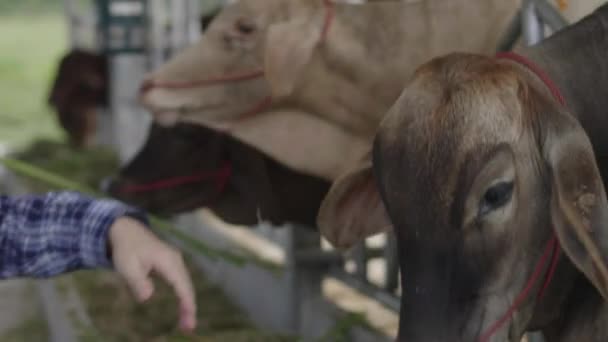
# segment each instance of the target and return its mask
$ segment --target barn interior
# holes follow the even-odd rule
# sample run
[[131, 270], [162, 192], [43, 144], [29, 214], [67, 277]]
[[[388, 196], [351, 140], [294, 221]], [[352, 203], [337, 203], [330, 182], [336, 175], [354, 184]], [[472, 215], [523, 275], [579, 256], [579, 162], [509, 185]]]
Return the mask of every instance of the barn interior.
[[[190, 142], [190, 147], [163, 141], [160, 145], [149, 145], [155, 127], [153, 114], [140, 103], [142, 84], [150, 74], [201, 40], [216, 17], [227, 7], [241, 0], [0, 0], [0, 156], [13, 158], [89, 188], [102, 196], [119, 197], [147, 206], [159, 224], [155, 228], [159, 235], [182, 251], [196, 288], [199, 324], [193, 335], [185, 335], [176, 330], [177, 309], [171, 288], [157, 278], [155, 295], [148, 303], [138, 304], [117, 275], [108, 270], [81, 271], [48, 280], [17, 279], [0, 281], [0, 341], [335, 341], [394, 341], [398, 335], [401, 289], [397, 247], [394, 234], [389, 231], [369, 238], [343, 253], [320, 235], [312, 217], [294, 222], [282, 212], [274, 214], [272, 206], [254, 208], [251, 214], [240, 216], [214, 202], [216, 198], [197, 194], [218, 191], [221, 196], [226, 185], [216, 176], [195, 170], [212, 153], [196, 154], [197, 143], [209, 150], [209, 142]], [[515, 17], [510, 18], [495, 51], [506, 51], [522, 45], [534, 45], [592, 12], [604, 2], [597, 0], [516, 0], [520, 7]], [[0, 166], [0, 193], [12, 195], [64, 190], [63, 186]], [[240, 162], [232, 150], [235, 142], [217, 139], [234, 166]], [[379, 1], [335, 0], [331, 2], [360, 6]], [[307, 178], [298, 189], [319, 186], [322, 195], [327, 189]], [[544, 342], [539, 333], [528, 333], [524, 339], [530, 342]], [[280, 195], [292, 197], [295, 206], [303, 202], [293, 190]], [[111, 184], [125, 188], [134, 196], [114, 191]], [[275, 167], [276, 161], [263, 159], [267, 168]], [[214, 182], [206, 187], [196, 183], [210, 179]], [[399, 0], [407, 4], [432, 0]], [[272, 186], [288, 186], [271, 178]], [[234, 221], [221, 219], [234, 214]], [[291, 169], [277, 171], [282, 175]], [[289, 202], [280, 196], [278, 202]]]

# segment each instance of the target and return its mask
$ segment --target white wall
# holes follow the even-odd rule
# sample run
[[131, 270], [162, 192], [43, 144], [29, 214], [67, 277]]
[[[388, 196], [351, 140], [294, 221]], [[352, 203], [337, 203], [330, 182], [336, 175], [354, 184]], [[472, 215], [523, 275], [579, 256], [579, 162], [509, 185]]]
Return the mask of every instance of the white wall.
[[607, 2], [606, 0], [568, 0], [566, 9], [563, 13], [567, 20], [571, 23], [573, 23], [581, 19], [585, 16], [589, 14], [593, 11], [598, 7]]

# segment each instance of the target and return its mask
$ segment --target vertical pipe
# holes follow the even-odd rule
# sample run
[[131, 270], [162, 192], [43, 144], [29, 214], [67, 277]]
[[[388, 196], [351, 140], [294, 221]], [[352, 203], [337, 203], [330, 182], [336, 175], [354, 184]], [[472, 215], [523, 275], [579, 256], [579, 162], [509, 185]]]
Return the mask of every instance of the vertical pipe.
[[356, 271], [355, 275], [359, 280], [364, 282], [368, 282], [367, 273], [367, 262], [366, 249], [365, 240], [360, 243], [354, 247], [353, 252], [353, 259], [356, 265]]
[[172, 53], [180, 50], [185, 46], [186, 28], [186, 22], [185, 18], [187, 18], [186, 9], [186, 0], [173, 0], [169, 3], [171, 3], [171, 45]]
[[187, 13], [188, 17], [187, 21], [186, 38], [186, 45], [191, 45], [199, 39], [201, 34], [200, 25], [200, 17], [202, 13], [200, 0], [188, 0], [187, 7]]
[[551, 5], [545, 0], [536, 0], [535, 2], [537, 14], [541, 19], [544, 22], [550, 27], [553, 32], [560, 30], [568, 25], [567, 20], [560, 14], [556, 8]]
[[520, 36], [522, 35], [522, 11], [519, 9], [512, 19], [506, 31], [499, 42], [497, 48], [497, 52], [504, 52], [512, 50]]
[[394, 233], [390, 232], [391, 233], [387, 233], [387, 240], [385, 248], [385, 260], [386, 264], [385, 285], [385, 289], [391, 293], [396, 291], [398, 287], [399, 283], [399, 278], [398, 276], [399, 272], [398, 257], [396, 239]]
[[64, 0], [63, 3], [64, 11], [66, 18], [66, 26], [67, 32], [69, 39], [69, 47], [74, 48], [77, 43], [76, 32], [77, 28], [75, 27], [77, 23], [76, 20], [76, 15], [74, 7], [74, 4], [72, 0]]
[[526, 45], [532, 45], [536, 44], [541, 41], [544, 37], [544, 27], [542, 22], [538, 16], [536, 10], [536, 5], [534, 0], [524, 0], [523, 4], [522, 13], [523, 38]]

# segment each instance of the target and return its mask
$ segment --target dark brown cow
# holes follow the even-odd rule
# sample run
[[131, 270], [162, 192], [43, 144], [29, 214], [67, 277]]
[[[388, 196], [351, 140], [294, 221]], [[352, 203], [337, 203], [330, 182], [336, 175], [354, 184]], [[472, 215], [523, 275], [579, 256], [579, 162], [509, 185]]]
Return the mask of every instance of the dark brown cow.
[[392, 224], [398, 238], [403, 289], [400, 317], [399, 340], [408, 342], [467, 341], [518, 341], [526, 330], [542, 330], [548, 342], [608, 342], [608, 204], [605, 187], [608, 177], [608, 97], [605, 93], [608, 88], [608, 5], [604, 5], [590, 16], [534, 47], [525, 49], [521, 54], [497, 58], [468, 54], [454, 54], [436, 59], [420, 67], [380, 126], [374, 146], [373, 165], [369, 162], [334, 184], [321, 210], [319, 219], [320, 229], [336, 244], [345, 247]]
[[316, 217], [321, 201], [329, 188], [329, 183], [317, 178], [303, 175], [288, 169], [252, 148], [230, 137], [197, 125], [181, 124], [173, 128], [163, 128], [157, 125], [152, 126], [147, 142], [140, 152], [121, 172], [117, 180], [111, 183], [109, 190], [112, 195], [151, 211], [172, 214], [186, 212], [203, 206], [208, 207], [225, 221], [234, 224], [253, 225], [262, 219], [277, 224], [292, 222], [314, 227]]
[[49, 105], [57, 112], [59, 122], [67, 133], [71, 143], [77, 146], [84, 146], [89, 145], [96, 129], [96, 115], [98, 107], [107, 105], [107, 62], [105, 57], [94, 53], [80, 50], [73, 50], [63, 57], [59, 65], [48, 100]]

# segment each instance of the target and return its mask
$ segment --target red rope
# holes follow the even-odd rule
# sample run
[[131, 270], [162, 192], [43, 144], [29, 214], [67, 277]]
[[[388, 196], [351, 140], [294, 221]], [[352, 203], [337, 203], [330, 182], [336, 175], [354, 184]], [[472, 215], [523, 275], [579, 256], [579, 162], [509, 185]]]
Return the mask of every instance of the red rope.
[[[554, 276], [561, 249], [555, 233], [553, 233], [551, 238], [546, 247], [544, 252], [535, 269], [521, 293], [516, 298], [505, 314], [482, 334], [478, 341], [483, 342], [487, 342], [495, 334], [510, 320], [515, 312], [523, 302], [530, 294], [531, 290], [545, 268], [545, 264], [551, 254], [551, 262], [549, 267], [545, 274], [545, 278], [540, 290], [537, 295], [538, 300], [543, 297]], [[566, 102], [558, 87], [544, 71], [537, 65], [530, 60], [520, 55], [513, 52], [501, 52], [496, 55], [497, 58], [508, 59], [516, 62], [526, 67], [534, 73], [546, 86], [550, 91], [554, 97], [561, 105], [566, 106]]]
[[[503, 316], [491, 326], [488, 329], [479, 339], [480, 342], [486, 342], [506, 323], [510, 320], [515, 312], [523, 302], [530, 294], [537, 280], [541, 275], [550, 256], [552, 255], [553, 263], [556, 263], [557, 257], [557, 253], [554, 253], [557, 242], [557, 238], [554, 235], [547, 245], [542, 255], [526, 285], [520, 294], [515, 299], [511, 306]], [[544, 288], [548, 285], [551, 279], [550, 277], [546, 277], [543, 287]]]
[[218, 190], [222, 193], [231, 175], [231, 166], [229, 163], [225, 163], [219, 170], [208, 172], [203, 172], [195, 175], [175, 177], [152, 182], [148, 183], [131, 185], [127, 185], [121, 188], [120, 192], [127, 194], [142, 193], [159, 190], [162, 190], [179, 186], [210, 180], [215, 180]]
[[559, 241], [554, 237], [553, 241], [554, 241], [552, 262], [548, 273], [545, 278], [544, 284], [538, 295], [538, 299], [542, 299], [550, 283], [550, 282], [554, 275], [561, 250], [560, 251]]
[[501, 52], [496, 55], [498, 59], [499, 58], [512, 60], [518, 63], [523, 65], [529, 69], [540, 78], [542, 82], [546, 85], [554, 97], [561, 105], [566, 106], [566, 101], [559, 89], [549, 76], [545, 73], [543, 69], [530, 60], [520, 55], [513, 52]]

